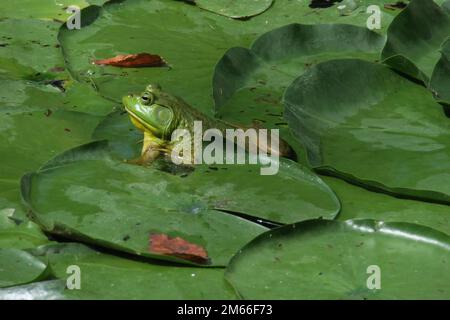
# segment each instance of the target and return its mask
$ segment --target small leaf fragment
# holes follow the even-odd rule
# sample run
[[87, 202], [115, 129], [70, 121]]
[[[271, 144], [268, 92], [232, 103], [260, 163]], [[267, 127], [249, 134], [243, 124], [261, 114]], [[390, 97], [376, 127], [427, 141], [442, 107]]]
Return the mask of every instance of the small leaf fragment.
[[161, 56], [153, 54], [145, 53], [141, 53], [137, 54], [118, 55], [114, 57], [106, 59], [96, 60], [93, 61], [93, 64], [100, 65], [108, 65], [112, 66], [128, 68], [149, 67], [161, 67], [167, 65], [165, 60]]
[[207, 263], [209, 260], [208, 255], [205, 249], [198, 245], [189, 242], [185, 240], [180, 237], [171, 238], [165, 234], [150, 234], [150, 252], [177, 257], [191, 261], [199, 263]]
[[384, 4], [384, 8], [386, 9], [393, 10], [399, 9], [403, 9], [407, 7], [407, 4], [403, 1], [398, 1], [394, 3], [390, 3]]

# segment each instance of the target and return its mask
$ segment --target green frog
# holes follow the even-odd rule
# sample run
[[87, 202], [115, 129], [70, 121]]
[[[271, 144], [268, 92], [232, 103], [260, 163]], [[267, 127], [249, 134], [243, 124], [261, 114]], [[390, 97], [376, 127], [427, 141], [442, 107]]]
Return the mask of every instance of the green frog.
[[[182, 139], [173, 139], [172, 135], [176, 129], [185, 129], [192, 134], [194, 134], [194, 121], [201, 121], [203, 130], [211, 128], [218, 129], [226, 140], [226, 129], [238, 129], [247, 130], [237, 126], [233, 125], [217, 119], [213, 119], [205, 115], [192, 107], [182, 99], [163, 91], [159, 85], [155, 84], [151, 84], [146, 87], [145, 91], [138, 95], [133, 94], [123, 97], [123, 104], [134, 126], [143, 132], [144, 136], [141, 156], [137, 159], [128, 162], [143, 165], [147, 165], [162, 155], [169, 156], [173, 156], [172, 151]], [[267, 153], [267, 154], [294, 158], [295, 154], [290, 146], [284, 140], [279, 139], [278, 149], [271, 148], [270, 143], [266, 143], [258, 140], [258, 147]], [[246, 141], [247, 144], [252, 142]]]

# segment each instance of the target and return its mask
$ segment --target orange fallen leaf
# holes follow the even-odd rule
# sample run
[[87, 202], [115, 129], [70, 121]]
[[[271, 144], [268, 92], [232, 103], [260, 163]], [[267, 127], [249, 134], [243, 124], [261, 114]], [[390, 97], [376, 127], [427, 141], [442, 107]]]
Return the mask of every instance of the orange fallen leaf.
[[158, 55], [151, 54], [145, 53], [140, 53], [138, 54], [119, 55], [112, 58], [105, 59], [99, 60], [94, 60], [92, 64], [103, 65], [109, 65], [119, 67], [131, 68], [144, 67], [159, 67], [167, 65], [164, 59]]
[[198, 263], [205, 263], [209, 261], [208, 255], [206, 251], [203, 247], [197, 245], [189, 242], [179, 237], [171, 238], [165, 234], [150, 234], [150, 252], [158, 253], [160, 254], [177, 257]]

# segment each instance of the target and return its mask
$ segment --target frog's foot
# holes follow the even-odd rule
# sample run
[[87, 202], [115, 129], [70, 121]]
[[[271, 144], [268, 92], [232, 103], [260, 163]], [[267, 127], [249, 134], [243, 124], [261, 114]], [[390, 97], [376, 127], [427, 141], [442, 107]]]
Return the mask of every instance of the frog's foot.
[[123, 162], [128, 164], [139, 165], [143, 165], [142, 162], [141, 158], [139, 157], [140, 158], [130, 159], [124, 159]]

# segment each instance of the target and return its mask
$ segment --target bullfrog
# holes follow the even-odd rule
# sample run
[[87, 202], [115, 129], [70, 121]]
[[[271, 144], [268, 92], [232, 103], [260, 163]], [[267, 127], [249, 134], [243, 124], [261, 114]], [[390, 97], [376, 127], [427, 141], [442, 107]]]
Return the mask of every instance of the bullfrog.
[[[149, 164], [162, 155], [173, 157], [172, 151], [182, 139], [173, 139], [173, 134], [176, 129], [185, 129], [192, 134], [194, 134], [194, 122], [201, 121], [203, 130], [214, 128], [220, 131], [225, 139], [227, 129], [246, 129], [223, 121], [218, 119], [214, 119], [207, 116], [191, 106], [182, 99], [162, 90], [158, 84], [149, 84], [141, 94], [133, 94], [123, 97], [122, 101], [125, 109], [129, 116], [131, 121], [135, 127], [142, 131], [144, 136], [141, 154], [138, 159], [130, 160], [128, 162], [143, 165]], [[270, 143], [263, 143], [263, 141], [258, 141], [258, 147], [268, 154], [295, 158], [295, 154], [290, 146], [284, 140], [280, 139], [277, 150], [271, 147]], [[249, 148], [245, 150], [255, 150]], [[246, 141], [247, 144], [252, 142]]]

